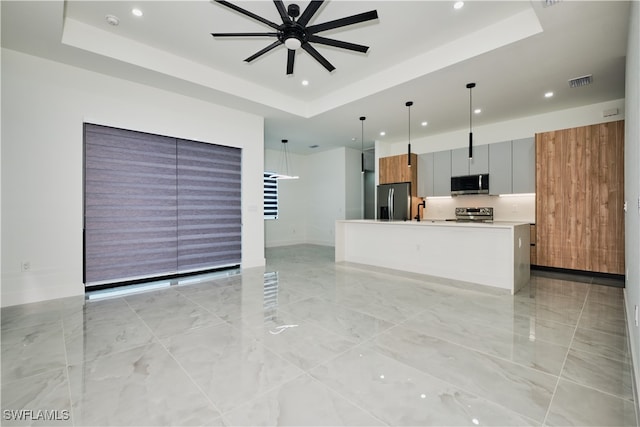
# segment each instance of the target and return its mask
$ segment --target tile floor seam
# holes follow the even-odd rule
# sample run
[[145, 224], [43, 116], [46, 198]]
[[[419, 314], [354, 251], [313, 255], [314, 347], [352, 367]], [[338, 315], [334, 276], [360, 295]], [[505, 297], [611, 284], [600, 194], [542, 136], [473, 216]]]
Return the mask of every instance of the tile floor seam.
[[42, 375], [51, 373], [57, 371], [66, 369], [66, 366], [61, 366], [57, 368], [51, 368], [43, 371], [13, 379], [12, 379], [8, 381], [4, 381], [0, 383], [1, 386], [5, 386], [13, 383], [22, 381], [28, 379], [29, 379]]
[[[146, 344], [137, 344], [129, 346], [124, 347], [106, 354], [93, 356], [92, 361], [97, 361], [103, 358], [122, 353], [137, 348], [147, 346], [150, 344], [148, 343]], [[132, 310], [135, 315], [149, 331], [153, 337], [153, 338], [157, 340], [157, 338], [150, 329], [144, 320], [133, 310]], [[78, 361], [78, 362], [70, 364], [70, 366], [74, 366], [78, 365], [83, 364], [88, 361], [84, 357]], [[123, 297], [118, 296], [118, 297], [109, 298], [109, 300], [116, 300], [121, 299], [124, 301]], [[67, 342], [66, 338], [64, 339], [65, 351]]]
[[[537, 421], [531, 417], [506, 406], [502, 405], [502, 403], [495, 401], [485, 396], [483, 396], [471, 391], [464, 387], [453, 383], [445, 379], [436, 376], [431, 373], [412, 365], [408, 364], [405, 362], [387, 355], [370, 346], [365, 348], [364, 344], [368, 341], [372, 341], [375, 337], [369, 339], [357, 345], [359, 346], [363, 346], [364, 349], [375, 353], [379, 356], [393, 361], [402, 365], [406, 368], [416, 371], [427, 377], [429, 377], [448, 385], [453, 388], [464, 392], [475, 397], [492, 403], [508, 411], [532, 421]], [[353, 349], [343, 352], [344, 354]], [[331, 386], [324, 384], [329, 388]], [[394, 327], [400, 326], [399, 324]]]
[[63, 319], [60, 319], [61, 326], [62, 332], [62, 337], [63, 345], [65, 356], [65, 370], [67, 378], [67, 386], [69, 395], [70, 409], [70, 414], [72, 426], [76, 426], [76, 421], [74, 415], [74, 405], [73, 396], [71, 390], [71, 376], [69, 370], [70, 367], [69, 362], [67, 347], [65, 339], [65, 327]]
[[[382, 321], [393, 325], [375, 334], [372, 337], [364, 338], [361, 342], [355, 341], [356, 344], [366, 341], [375, 336], [385, 332], [398, 325], [391, 322], [374, 316], [370, 314], [349, 308], [348, 307], [340, 306], [341, 308], [350, 310], [355, 312], [361, 314], [374, 318], [379, 321]], [[353, 338], [345, 336], [337, 332], [331, 330], [327, 328], [314, 318], [305, 318], [302, 320], [308, 320], [313, 321], [314, 325], [320, 328], [333, 334], [349, 340], [353, 341]], [[283, 309], [287, 314], [298, 317], [292, 312], [287, 310], [286, 305]], [[328, 302], [329, 300], [324, 299]], [[293, 304], [286, 304], [291, 305]]]
[[[377, 420], [381, 422], [384, 426], [391, 426], [391, 424], [386, 422], [378, 417], [373, 413], [366, 409], [356, 402], [352, 401], [351, 399], [344, 395], [339, 391], [335, 389], [328, 384], [326, 384], [315, 377], [309, 373], [307, 375], [314, 381], [333, 392], [345, 400], [372, 417]], [[346, 351], [340, 354], [346, 354]], [[349, 350], [349, 351], [355, 349], [355, 348]]]
[[221, 417], [226, 417], [231, 413], [251, 403], [284, 386], [289, 383], [309, 374], [302, 370], [299, 374], [292, 378], [281, 383], [275, 385], [255, 395], [249, 399], [239, 404], [235, 405], [230, 409], [224, 412], [220, 411]]
[[[399, 324], [398, 326], [402, 326], [416, 332], [421, 333], [429, 337], [434, 338], [438, 340], [443, 341], [455, 346], [461, 347], [467, 350], [471, 351], [512, 364], [529, 370], [533, 370], [540, 373], [553, 377], [559, 377], [560, 375], [556, 375], [533, 367], [525, 365], [521, 363], [499, 356], [462, 344], [437, 336], [424, 332], [417, 331], [405, 325]], [[569, 351], [569, 347], [567, 347], [567, 352]]]
[[[474, 396], [476, 396], [498, 405], [510, 411], [518, 414], [534, 421], [538, 421], [529, 416], [521, 413], [511, 408], [504, 406], [499, 402], [497, 402], [485, 396], [480, 396], [475, 393], [470, 391], [463, 387], [450, 382], [441, 378], [437, 377], [430, 373], [421, 369], [409, 365], [399, 360], [396, 361], [417, 370], [425, 374], [437, 379]], [[425, 333], [424, 335], [446, 342], [450, 344], [464, 348], [484, 355], [489, 357], [496, 358], [521, 367], [552, 377], [560, 378], [560, 374], [556, 375], [517, 363], [513, 361], [482, 352], [472, 348], [434, 336]], [[553, 398], [553, 393], [548, 405], [550, 408]], [[400, 324], [395, 326], [396, 327], [402, 326], [406, 328], [408, 326]], [[373, 349], [377, 353], [387, 357], [387, 356]], [[540, 424], [544, 425], [544, 420], [542, 420]], [[569, 350], [567, 346], [567, 355]], [[562, 367], [559, 372], [562, 373]]]
[[[499, 331], [503, 331], [510, 332], [506, 328], [496, 327], [497, 326], [492, 326], [486, 323], [482, 323], [478, 322], [478, 324], [482, 326], [494, 330]], [[535, 341], [541, 341], [544, 343], [553, 345], [561, 347], [568, 347], [568, 344], [566, 345], [559, 344], [548, 340], [537, 338], [536, 337]], [[515, 332], [512, 332], [512, 334], [521, 337], [529, 339], [529, 336], [527, 335]], [[430, 309], [426, 309], [417, 315], [423, 314], [427, 311], [436, 315], [440, 314]], [[558, 322], [553, 322], [565, 326], [573, 327], [573, 326]], [[536, 319], [539, 320], [543, 320], [548, 321], [547, 319]], [[407, 320], [411, 320], [406, 318], [405, 323]], [[552, 323], [553, 321], [548, 320]]]
[[557, 393], [557, 391], [560, 381], [562, 379], [562, 373], [566, 364], [569, 353], [575, 337], [582, 314], [586, 305], [586, 302], [591, 291], [591, 286], [593, 285], [588, 285], [589, 287], [586, 294], [584, 298], [582, 309], [579, 316], [571, 339], [562, 365], [560, 369], [560, 372], [549, 403], [546, 414], [543, 420], [543, 425], [547, 425], [547, 420], [549, 416], [553, 403], [555, 397]]
[[623, 363], [627, 365], [631, 365], [632, 363], [631, 364], [630, 354], [628, 359], [624, 360], [623, 358], [616, 358], [592, 351], [581, 349], [571, 348], [569, 349], [579, 353], [588, 353], [586, 354], [597, 356], [611, 361]]
[[[279, 355], [279, 353], [276, 348], [271, 346], [265, 342], [263, 344], [268, 350], [277, 355], [288, 363], [292, 364], [297, 367], [305, 373], [309, 373], [309, 371], [327, 363], [333, 360], [337, 357], [342, 355], [356, 347], [360, 344], [360, 343], [344, 337], [328, 329], [323, 327], [319, 324], [313, 321], [313, 319], [301, 319], [305, 322], [308, 322], [313, 326], [318, 328], [325, 332], [332, 334], [341, 339], [349, 341], [352, 345], [352, 346], [345, 350], [335, 355], [331, 356], [324, 361], [318, 363], [308, 368], [303, 368], [296, 365], [283, 357]], [[230, 326], [234, 327], [241, 332], [245, 332], [241, 328], [236, 326], [237, 325], [230, 324]], [[253, 331], [247, 331], [255, 338], [260, 339]]]
[[[191, 376], [185, 368], [176, 358], [169, 350], [164, 344], [162, 340], [153, 332], [149, 326], [138, 314], [130, 305], [125, 299], [124, 301], [134, 312], [143, 323], [149, 331], [153, 337], [155, 342], [162, 347], [162, 348], [168, 355], [178, 366], [184, 374], [195, 387], [199, 391], [206, 401], [210, 403], [212, 408], [216, 410], [219, 414], [218, 418], [220, 418], [223, 412], [215, 404], [198, 384]], [[213, 327], [217, 325], [209, 325]], [[149, 344], [145, 344], [146, 347]]]
[[610, 392], [599, 389], [593, 386], [587, 385], [565, 377], [561, 377], [561, 380], [595, 391], [609, 396], [615, 398], [629, 402], [634, 402], [634, 398], [625, 398], [619, 395], [614, 394]]

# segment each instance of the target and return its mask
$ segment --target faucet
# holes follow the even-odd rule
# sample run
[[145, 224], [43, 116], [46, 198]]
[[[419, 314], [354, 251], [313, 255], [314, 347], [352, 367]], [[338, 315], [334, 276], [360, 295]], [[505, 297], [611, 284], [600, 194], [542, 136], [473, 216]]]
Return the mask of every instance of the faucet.
[[419, 222], [421, 217], [420, 216], [420, 208], [422, 205], [423, 209], [426, 209], [426, 200], [424, 200], [416, 206], [418, 211], [416, 217], [415, 215], [415, 219]]

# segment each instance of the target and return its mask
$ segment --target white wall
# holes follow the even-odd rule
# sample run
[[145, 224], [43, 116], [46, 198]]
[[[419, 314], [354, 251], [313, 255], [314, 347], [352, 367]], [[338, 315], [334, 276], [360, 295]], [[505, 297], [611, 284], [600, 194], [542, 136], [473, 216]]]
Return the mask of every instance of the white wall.
[[345, 161], [345, 148], [340, 148], [315, 154], [309, 156], [306, 171], [308, 178], [306, 189], [308, 194], [307, 203], [307, 243], [330, 246], [334, 246], [335, 224], [335, 219], [345, 219], [345, 196], [346, 192]]
[[361, 151], [346, 148], [345, 151], [345, 179], [346, 183], [345, 188], [345, 219], [362, 219], [364, 214], [364, 174], [361, 173]]
[[[278, 180], [279, 206], [279, 218], [275, 220], [265, 220], [265, 239], [266, 247], [282, 246], [307, 243], [307, 224], [308, 192], [306, 188], [310, 179], [306, 171], [307, 160], [308, 156], [298, 155], [289, 153], [289, 167], [291, 175], [299, 175], [299, 180]], [[265, 171], [285, 173], [282, 169], [282, 151], [270, 150], [265, 150]]]
[[635, 307], [640, 306], [640, 176], [639, 168], [640, 164], [640, 84], [638, 76], [640, 75], [640, 4], [633, 1], [631, 5], [626, 64], [626, 98], [625, 106], [627, 113], [627, 118], [625, 122], [625, 198], [628, 202], [629, 208], [625, 218], [625, 264], [627, 269], [625, 295], [627, 314], [636, 384], [640, 384], [640, 329], [635, 325], [634, 312]]
[[[360, 151], [344, 148], [339, 148], [308, 155], [290, 155], [291, 174], [299, 175], [300, 179], [293, 181], [283, 180], [279, 181], [279, 208], [280, 216], [278, 220], [266, 220], [266, 246], [271, 247], [302, 243], [334, 246], [335, 221], [339, 219], [361, 219], [363, 214], [363, 189], [360, 162]], [[265, 169], [278, 169], [280, 152], [265, 149]]]
[[[9, 50], [2, 49], [2, 203], [2, 302], [4, 306], [83, 294], [82, 272], [83, 152], [83, 122], [87, 122], [243, 148], [242, 202], [243, 206], [242, 268], [264, 265], [264, 224], [262, 210], [263, 186], [263, 118], [205, 102]], [[21, 272], [21, 261], [31, 261], [31, 271]]]

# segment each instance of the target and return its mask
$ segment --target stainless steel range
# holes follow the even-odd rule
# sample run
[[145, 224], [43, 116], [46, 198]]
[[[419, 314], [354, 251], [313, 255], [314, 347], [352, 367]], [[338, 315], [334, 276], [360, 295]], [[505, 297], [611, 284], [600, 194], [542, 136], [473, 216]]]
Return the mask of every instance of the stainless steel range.
[[455, 210], [456, 221], [461, 222], [493, 222], [493, 207], [457, 207]]

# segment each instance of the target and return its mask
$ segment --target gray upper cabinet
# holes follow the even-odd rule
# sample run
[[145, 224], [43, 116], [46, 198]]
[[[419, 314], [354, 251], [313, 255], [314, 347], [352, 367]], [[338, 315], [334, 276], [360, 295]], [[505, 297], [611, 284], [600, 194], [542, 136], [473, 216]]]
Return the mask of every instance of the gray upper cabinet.
[[469, 174], [469, 167], [468, 148], [459, 148], [457, 149], [451, 150], [451, 176], [463, 176]]
[[417, 193], [418, 197], [429, 197], [434, 195], [434, 153], [427, 153], [418, 155], [418, 184]]
[[451, 192], [451, 177], [468, 175], [485, 174], [490, 174], [490, 184], [489, 195], [520, 193], [535, 193], [535, 137], [510, 141], [474, 146], [473, 153], [473, 159], [468, 159], [468, 147], [418, 155], [418, 197], [443, 196], [449, 196]]
[[448, 150], [433, 153], [433, 196], [450, 196], [451, 194], [452, 159], [451, 155], [452, 151]]
[[468, 149], [467, 147], [451, 150], [451, 176], [459, 176], [481, 174], [485, 174], [489, 172], [489, 154], [488, 145], [479, 145], [473, 147], [473, 159], [468, 159]]
[[512, 193], [533, 193], [536, 191], [535, 186], [535, 138], [531, 137], [512, 141], [512, 156], [513, 186]]
[[489, 149], [489, 171], [490, 181], [489, 191], [491, 195], [508, 194], [512, 193], [512, 141], [490, 144]]
[[[469, 160], [469, 175], [486, 174], [489, 172], [489, 145], [483, 145], [473, 146], [473, 158]], [[468, 152], [468, 149], [465, 150]]]

